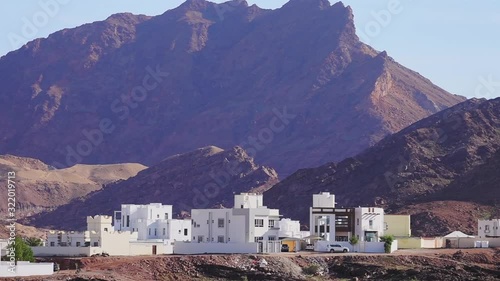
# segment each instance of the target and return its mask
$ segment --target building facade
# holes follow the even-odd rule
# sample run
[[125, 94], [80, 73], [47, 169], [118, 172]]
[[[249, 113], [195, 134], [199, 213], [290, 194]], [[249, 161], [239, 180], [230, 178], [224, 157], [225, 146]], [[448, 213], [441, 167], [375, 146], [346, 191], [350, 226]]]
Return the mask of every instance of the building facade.
[[[191, 239], [193, 243], [197, 243], [196, 248], [199, 253], [210, 253], [215, 249], [221, 253], [229, 252], [233, 249], [238, 252], [247, 250], [249, 246], [256, 245], [255, 252], [265, 253], [274, 252], [280, 252], [281, 248], [281, 244], [279, 241], [279, 223], [280, 217], [279, 210], [275, 209], [269, 209], [263, 205], [263, 195], [243, 193], [235, 196], [235, 207], [231, 209], [193, 209], [191, 214], [192, 220], [192, 235]], [[214, 249], [212, 245], [206, 245], [214, 243], [222, 244], [218, 247]], [[188, 247], [187, 244], [179, 247]]]
[[384, 217], [384, 231], [385, 235], [391, 235], [397, 238], [411, 237], [411, 220], [410, 215], [389, 215], [385, 214]]
[[310, 228], [311, 234], [330, 242], [348, 242], [352, 236], [357, 236], [359, 241], [374, 242], [378, 242], [380, 237], [384, 235], [384, 211], [382, 208], [368, 207], [346, 208], [335, 208], [335, 196], [327, 192], [322, 193], [313, 195], [313, 204], [310, 210]]
[[490, 220], [478, 220], [478, 237], [481, 238], [500, 238], [500, 219], [494, 219]]

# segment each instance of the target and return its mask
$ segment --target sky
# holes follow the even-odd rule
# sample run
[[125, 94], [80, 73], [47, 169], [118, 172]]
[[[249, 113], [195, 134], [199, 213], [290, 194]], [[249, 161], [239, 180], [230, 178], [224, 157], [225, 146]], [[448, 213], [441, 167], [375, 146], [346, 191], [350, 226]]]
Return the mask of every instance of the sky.
[[[403, 65], [418, 72], [449, 92], [469, 97], [500, 98], [500, 1], [496, 0], [473, 1], [469, 0], [372, 0], [368, 1], [356, 0], [344, 0], [343, 3], [351, 6], [354, 12], [357, 32], [363, 42], [367, 43], [379, 51], [387, 51], [390, 56]], [[50, 34], [64, 28], [71, 28], [87, 23], [106, 19], [110, 15], [121, 12], [130, 12], [135, 14], [158, 15], [181, 4], [185, 0], [85, 0], [27, 0], [21, 1], [5, 0], [0, 2], [0, 56], [18, 48], [27, 42], [40, 37], [46, 37]], [[275, 9], [281, 7], [288, 0], [247, 0], [249, 4], [256, 4], [263, 8]], [[212, 0], [217, 3], [226, 2], [221, 0]]]

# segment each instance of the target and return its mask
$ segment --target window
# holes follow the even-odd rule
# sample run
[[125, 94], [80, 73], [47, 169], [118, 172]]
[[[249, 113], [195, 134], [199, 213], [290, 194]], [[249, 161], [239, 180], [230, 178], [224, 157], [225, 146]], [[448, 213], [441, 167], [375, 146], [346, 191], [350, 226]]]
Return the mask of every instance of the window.
[[273, 228], [275, 224], [275, 221], [273, 220], [269, 220], [268, 224], [269, 222], [269, 226], [267, 227], [272, 228]]
[[55, 242], [50, 242], [50, 246], [54, 247], [55, 246]]
[[188, 236], [188, 230], [186, 227], [184, 230], [184, 236]]
[[335, 239], [335, 241], [340, 242], [348, 242], [349, 240], [347, 236], [336, 236]]
[[151, 228], [149, 228], [148, 231], [148, 235], [151, 236]]
[[154, 231], [154, 235], [157, 236], [157, 229], [155, 227]]
[[276, 236], [269, 236], [268, 239], [270, 241], [275, 241], [276, 240]]
[[218, 236], [218, 241], [217, 239], [218, 243], [224, 243], [225, 241], [224, 240], [224, 236]]
[[98, 242], [94, 242], [94, 247], [98, 247], [99, 245], [99, 243]]
[[359, 227], [360, 220], [359, 222], [359, 218], [357, 218], [357, 224]]
[[126, 218], [127, 219], [126, 223], [126, 227], [129, 227], [130, 225], [130, 217], [128, 214]]
[[224, 228], [224, 219], [219, 218], [218, 221], [218, 227], [220, 228]]
[[81, 246], [81, 242], [76, 242], [76, 246], [79, 247]]
[[264, 220], [262, 219], [255, 219], [255, 227], [263, 227], [264, 225]]
[[485, 225], [485, 230], [484, 228], [485, 232], [486, 232], [490, 231], [490, 226], [489, 225]]
[[159, 219], [160, 215], [158, 213], [157, 215], [157, 219]]
[[167, 229], [163, 228], [163, 236], [167, 235], [166, 234], [166, 230]]
[[373, 220], [369, 220], [369, 227], [373, 227]]
[[168, 221], [169, 217], [168, 213], [165, 213], [164, 215], [166, 221], [167, 219]]
[[107, 232], [108, 232], [108, 228], [104, 228], [104, 231]]
[[198, 243], [204, 242], [203, 241], [204, 237], [202, 236], [198, 236]]
[[383, 223], [385, 224], [385, 230], [388, 230], [389, 228], [388, 224], [387, 223]]
[[263, 240], [263, 237], [255, 237], [254, 240], [254, 242], [259, 242]]

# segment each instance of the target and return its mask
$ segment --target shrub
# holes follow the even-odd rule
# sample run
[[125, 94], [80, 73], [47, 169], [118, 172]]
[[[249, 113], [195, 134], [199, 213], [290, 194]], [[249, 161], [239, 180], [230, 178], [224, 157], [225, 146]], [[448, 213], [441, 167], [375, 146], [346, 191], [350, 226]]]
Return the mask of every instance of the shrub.
[[387, 235], [380, 237], [380, 239], [383, 243], [384, 241], [384, 248], [386, 253], [390, 253], [391, 251], [392, 244], [394, 240], [394, 237], [391, 235]]
[[305, 267], [302, 269], [304, 274], [309, 275], [314, 275], [318, 274], [319, 270], [319, 265], [316, 265], [315, 264]]

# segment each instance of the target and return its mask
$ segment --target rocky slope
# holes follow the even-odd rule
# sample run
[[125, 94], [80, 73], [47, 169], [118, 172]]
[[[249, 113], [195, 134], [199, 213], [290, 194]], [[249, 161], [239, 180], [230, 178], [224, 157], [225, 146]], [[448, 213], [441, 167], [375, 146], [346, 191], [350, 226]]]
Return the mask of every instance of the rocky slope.
[[498, 179], [500, 144], [500, 99], [490, 100], [470, 100], [422, 120], [387, 138], [353, 158], [349, 158], [337, 164], [330, 163], [317, 168], [300, 170], [281, 182], [265, 193], [264, 199], [268, 206], [280, 208], [285, 216], [291, 216], [307, 220], [307, 204], [301, 204], [306, 200], [311, 203], [311, 194], [326, 191], [335, 193], [338, 204], [343, 206], [374, 205], [387, 207], [390, 212], [413, 213], [420, 222], [412, 227], [416, 235], [441, 235], [456, 229], [471, 233], [476, 233], [477, 219], [499, 215], [500, 201]]
[[[124, 180], [136, 175], [140, 171], [147, 168], [140, 164], [93, 165], [77, 165], [70, 168], [62, 169], [56, 169], [36, 159], [20, 157], [9, 155], [0, 155], [0, 172], [3, 178], [9, 172], [16, 172], [16, 177], [14, 180], [16, 188], [16, 218], [19, 219], [39, 212], [53, 209], [61, 205], [67, 204], [73, 199], [82, 197], [94, 191], [99, 190], [105, 185], [120, 180]], [[0, 214], [7, 216], [7, 200], [0, 201]], [[7, 198], [7, 188], [0, 188], [0, 198]]]
[[92, 193], [84, 198], [78, 199], [53, 211], [29, 218], [26, 222], [32, 225], [58, 229], [80, 229], [86, 226], [85, 217], [89, 215], [107, 214], [111, 215], [113, 211], [119, 210], [121, 204], [139, 204], [160, 203], [173, 205], [176, 214], [183, 216], [193, 208], [208, 208], [233, 205], [233, 194], [244, 192], [263, 192], [278, 182], [278, 175], [273, 169], [256, 165], [243, 149], [236, 147], [225, 151], [216, 147], [206, 147], [184, 154], [170, 157], [158, 164], [142, 171], [136, 176], [128, 180], [108, 185], [104, 189]]
[[33, 157], [57, 167], [66, 167], [78, 163], [141, 163], [152, 165], [169, 155], [181, 153], [209, 145], [230, 148], [239, 144], [261, 163], [274, 167], [283, 175], [288, 175], [299, 168], [315, 166], [355, 155], [389, 134], [396, 132], [421, 119], [464, 100], [441, 89], [422, 76], [398, 64], [384, 52], [380, 53], [360, 42], [355, 33], [352, 10], [341, 3], [332, 5], [326, 0], [292, 0], [278, 10], [265, 10], [240, 0], [218, 5], [202, 0], [189, 0], [177, 8], [155, 17], [116, 14], [103, 21], [57, 32], [45, 39], [37, 39], [0, 59], [0, 152]]

